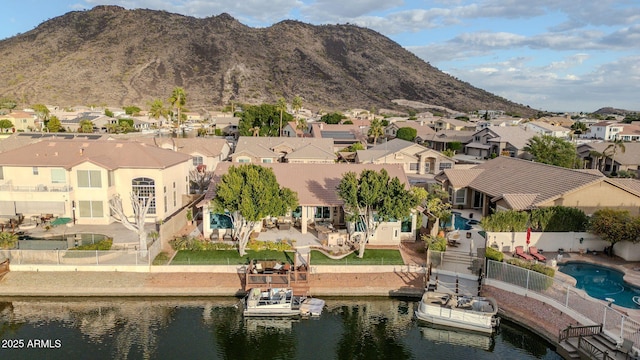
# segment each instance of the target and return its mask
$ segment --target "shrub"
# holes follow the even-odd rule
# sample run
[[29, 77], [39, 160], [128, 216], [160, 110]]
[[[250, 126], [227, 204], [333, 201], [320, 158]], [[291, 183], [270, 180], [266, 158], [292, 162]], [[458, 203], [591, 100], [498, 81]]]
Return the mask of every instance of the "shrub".
[[160, 252], [153, 261], [153, 265], [167, 265], [169, 260], [169, 254], [165, 252]]
[[502, 262], [504, 258], [504, 254], [501, 252], [493, 248], [489, 247], [485, 249], [485, 257], [492, 260], [500, 262]]
[[445, 237], [439, 236], [425, 236], [424, 239], [426, 243], [429, 250], [442, 252], [446, 251], [447, 243], [447, 241]]
[[182, 236], [173, 239], [169, 241], [170, 246], [176, 251], [183, 250], [190, 250], [195, 251], [200, 250], [204, 250], [204, 246], [203, 242], [194, 237], [188, 236]]
[[77, 246], [73, 248], [69, 249], [70, 250], [95, 250], [106, 251], [111, 249], [113, 241], [114, 240], [110, 238], [106, 238], [96, 243], [84, 245]]
[[397, 138], [402, 139], [408, 141], [412, 141], [416, 138], [417, 134], [417, 130], [413, 128], [409, 127], [403, 127], [397, 130], [396, 136]]
[[552, 268], [540, 263], [532, 263], [516, 259], [509, 259], [506, 263], [513, 265], [530, 270], [537, 272], [550, 277], [554, 277], [556, 271]]
[[481, 225], [485, 231], [502, 232], [519, 232], [526, 231], [529, 218], [529, 213], [511, 210], [506, 211], [500, 211], [486, 217], [481, 220]]
[[16, 234], [8, 232], [0, 232], [0, 249], [12, 249], [17, 245], [18, 241], [18, 237]]
[[247, 247], [249, 250], [256, 251], [270, 250], [273, 251], [282, 251], [293, 250], [292, 246], [287, 240], [272, 242], [274, 241], [261, 241], [253, 239], [248, 243]]

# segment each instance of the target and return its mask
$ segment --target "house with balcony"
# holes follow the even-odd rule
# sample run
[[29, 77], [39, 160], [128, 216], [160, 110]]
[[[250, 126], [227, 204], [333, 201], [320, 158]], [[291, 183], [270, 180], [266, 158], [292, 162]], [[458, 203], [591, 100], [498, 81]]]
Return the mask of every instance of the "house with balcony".
[[640, 180], [609, 178], [597, 172], [564, 168], [505, 156], [501, 156], [470, 168], [445, 170], [436, 176], [436, 180], [449, 192], [449, 200], [454, 208], [480, 210], [483, 216], [502, 210], [527, 210], [555, 206], [565, 206], [581, 209], [587, 214], [593, 214], [597, 209], [608, 208], [626, 210], [635, 215], [640, 214]]
[[134, 214], [129, 199], [129, 194], [134, 193], [140, 200], [151, 201], [146, 221], [153, 222], [162, 220], [182, 207], [182, 196], [189, 193], [188, 171], [191, 164], [191, 156], [173, 151], [132, 141], [67, 139], [49, 138], [0, 153], [0, 215], [11, 215], [38, 216], [44, 214], [72, 218], [75, 223], [103, 225], [114, 222], [110, 215], [109, 201], [117, 195], [121, 196], [125, 214]]
[[533, 131], [528, 131], [517, 126], [497, 126], [495, 127], [491, 126], [478, 131], [474, 134], [471, 142], [465, 145], [464, 150], [464, 155], [473, 156], [479, 159], [489, 158], [493, 156], [502, 155], [514, 157], [524, 157], [525, 153], [524, 149], [529, 139], [536, 135]]
[[447, 157], [436, 151], [415, 143], [396, 138], [370, 148], [366, 150], [358, 150], [356, 154], [355, 162], [361, 164], [397, 164], [401, 166], [406, 174], [436, 174], [445, 169], [450, 169], [454, 167], [455, 162], [452, 158]]
[[257, 137], [241, 136], [237, 142], [235, 151], [231, 156], [232, 162], [237, 163], [275, 163], [279, 162], [300, 163], [314, 163], [319, 164], [328, 163], [330, 164], [335, 162], [337, 158], [333, 150], [334, 143], [333, 139], [325, 138], [302, 138], [280, 137]]
[[[354, 172], [359, 175], [365, 169], [377, 171], [385, 169], [391, 178], [397, 177], [408, 189], [409, 183], [401, 165], [391, 164], [382, 165], [376, 164], [348, 164], [344, 163], [330, 164], [299, 164], [277, 163], [262, 163], [258, 165], [272, 168], [279, 184], [296, 192], [299, 200], [299, 207], [282, 218], [293, 223], [302, 234], [307, 234], [312, 226], [317, 232], [319, 227], [333, 229], [355, 227], [346, 222], [342, 199], [338, 196], [337, 187], [346, 172]], [[227, 173], [230, 166], [242, 166], [234, 163], [223, 163], [214, 171], [214, 177], [204, 198], [198, 206], [203, 208], [203, 232], [206, 238], [215, 232], [226, 231], [232, 226], [229, 220], [225, 220], [225, 214], [216, 214], [210, 206], [211, 200], [215, 198], [216, 186], [222, 176]], [[415, 239], [416, 233], [416, 213], [404, 219], [379, 224], [373, 239], [368, 240], [370, 245], [398, 245], [402, 239]], [[261, 225], [254, 230], [258, 232], [265, 228]]]

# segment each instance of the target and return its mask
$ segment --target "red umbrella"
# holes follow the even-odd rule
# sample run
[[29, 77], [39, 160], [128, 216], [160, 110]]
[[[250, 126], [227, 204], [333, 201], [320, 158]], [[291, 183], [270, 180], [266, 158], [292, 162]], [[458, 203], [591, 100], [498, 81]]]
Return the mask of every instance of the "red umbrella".
[[530, 243], [531, 233], [531, 229], [529, 226], [527, 229], [526, 240], [526, 244], [529, 245]]

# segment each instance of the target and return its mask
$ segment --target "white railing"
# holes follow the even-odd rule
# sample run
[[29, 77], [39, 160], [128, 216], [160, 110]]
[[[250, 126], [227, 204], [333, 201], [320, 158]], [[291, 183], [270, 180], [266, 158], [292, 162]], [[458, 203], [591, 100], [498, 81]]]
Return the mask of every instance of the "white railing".
[[542, 274], [510, 264], [487, 260], [486, 278], [506, 283], [524, 289], [525, 293], [530, 292], [548, 299], [548, 303], [560, 308], [560, 310], [577, 313], [597, 324], [603, 324], [603, 331], [616, 340], [626, 338], [631, 340], [636, 344], [640, 344], [640, 324], [602, 301], [590, 297], [582, 291], [577, 289], [572, 285]]
[[69, 192], [73, 190], [73, 187], [64, 185], [62, 186], [43, 185], [31, 186], [21, 186], [9, 184], [2, 184], [0, 187], [0, 192]]
[[4, 258], [9, 259], [12, 265], [78, 265], [91, 266], [112, 265], [129, 266], [134, 265], [149, 266], [153, 258], [150, 251], [126, 250], [111, 250], [107, 251], [93, 250], [0, 250], [0, 259]]

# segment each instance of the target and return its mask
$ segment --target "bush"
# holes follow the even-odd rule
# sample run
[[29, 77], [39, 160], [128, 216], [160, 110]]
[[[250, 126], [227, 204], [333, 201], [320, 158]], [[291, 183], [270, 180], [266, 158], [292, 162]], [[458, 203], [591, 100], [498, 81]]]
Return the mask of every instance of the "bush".
[[0, 232], [0, 249], [13, 249], [18, 243], [18, 237], [16, 234], [9, 232]]
[[160, 252], [153, 261], [152, 265], [167, 265], [169, 261], [169, 254], [165, 252]]
[[286, 240], [278, 241], [275, 242], [271, 241], [262, 241], [251, 239], [247, 245], [247, 249], [255, 251], [261, 251], [265, 250], [272, 251], [281, 251], [294, 250], [290, 242]]
[[491, 260], [502, 262], [504, 258], [504, 254], [501, 252], [493, 248], [489, 247], [487, 247], [485, 253], [485, 257]]
[[442, 252], [446, 251], [447, 245], [447, 241], [445, 237], [439, 236], [427, 236], [425, 237], [424, 238], [424, 242], [425, 241], [429, 250]]
[[107, 238], [93, 244], [82, 245], [69, 249], [70, 250], [97, 250], [104, 251], [111, 250], [113, 239], [109, 238]]
[[175, 238], [169, 241], [170, 246], [176, 251], [183, 250], [189, 250], [196, 251], [205, 249], [204, 243], [196, 238], [189, 236], [180, 236], [182, 237]]
[[397, 130], [396, 136], [397, 138], [402, 139], [408, 141], [412, 141], [416, 138], [417, 134], [417, 130], [413, 128], [409, 127], [403, 127]]
[[532, 263], [516, 259], [509, 259], [506, 263], [513, 265], [530, 270], [537, 272], [550, 277], [554, 277], [556, 271], [552, 268], [540, 263]]

